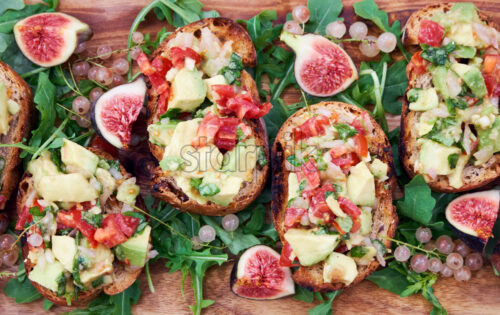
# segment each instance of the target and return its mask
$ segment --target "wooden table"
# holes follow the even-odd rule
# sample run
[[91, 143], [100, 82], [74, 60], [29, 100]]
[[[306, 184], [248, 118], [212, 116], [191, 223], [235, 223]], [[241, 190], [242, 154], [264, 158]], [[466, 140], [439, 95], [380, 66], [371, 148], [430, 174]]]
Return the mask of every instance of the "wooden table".
[[[94, 36], [89, 44], [91, 52], [99, 45], [106, 43], [116, 49], [125, 47], [129, 28], [136, 15], [149, 1], [145, 0], [60, 0], [59, 10], [73, 15], [90, 24], [94, 31]], [[435, 294], [450, 314], [500, 314], [500, 278], [495, 277], [490, 266], [486, 266], [481, 271], [473, 273], [472, 279], [466, 283], [460, 283], [450, 279], [440, 279], [435, 286]], [[205, 314], [305, 314], [313, 305], [295, 300], [291, 297], [272, 301], [252, 301], [237, 297], [229, 290], [229, 276], [233, 263], [227, 263], [221, 267], [213, 267], [207, 273], [204, 284], [205, 298], [216, 300], [215, 304], [205, 310]], [[368, 280], [354, 287], [346, 290], [333, 302], [334, 314], [428, 314], [432, 308], [422, 296], [414, 296], [403, 298], [379, 288]], [[164, 314], [191, 314], [188, 306], [194, 300], [188, 279], [185, 286], [186, 292], [185, 299], [181, 295], [180, 288], [181, 276], [179, 272], [170, 275], [161, 260], [151, 267], [151, 272], [156, 291], [154, 295], [148, 290], [144, 274], [141, 278], [142, 295], [138, 305], [133, 307], [133, 312], [138, 315], [159, 313]], [[266, 0], [203, 0], [206, 10], [218, 10], [224, 17], [248, 19], [264, 9], [276, 9], [282, 21], [295, 5], [306, 1]], [[390, 13], [390, 19], [399, 19], [403, 24], [412, 12], [433, 1], [415, 0], [376, 0], [380, 7]], [[0, 304], [2, 308], [1, 314], [44, 314], [41, 300], [28, 304], [16, 304], [4, 295], [0, 293]], [[500, 1], [496, 0], [476, 1], [476, 5], [500, 26]], [[357, 1], [344, 0], [344, 9], [342, 15], [348, 24], [352, 23], [354, 14], [352, 4]], [[161, 24], [152, 16], [141, 28], [141, 32], [155, 32], [161, 28]], [[346, 45], [347, 50], [358, 64], [362, 59], [354, 45]], [[298, 101], [298, 92], [288, 89], [284, 98], [288, 102]], [[388, 117], [390, 129], [399, 125], [399, 116]], [[69, 312], [70, 308], [54, 307], [51, 313]], [[2, 292], [6, 282], [2, 279], [0, 286]]]

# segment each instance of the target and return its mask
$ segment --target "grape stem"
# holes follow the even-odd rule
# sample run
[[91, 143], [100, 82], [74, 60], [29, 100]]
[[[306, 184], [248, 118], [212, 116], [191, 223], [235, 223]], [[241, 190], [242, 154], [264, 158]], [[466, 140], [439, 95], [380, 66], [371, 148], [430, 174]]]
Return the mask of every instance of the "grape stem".
[[79, 117], [83, 120], [84, 120], [89, 123], [91, 122], [91, 121], [87, 119], [83, 116], [77, 113], [61, 104], [57, 103], [56, 104], [56, 105], [62, 108], [70, 113]]
[[37, 74], [44, 71], [48, 69], [49, 68], [42, 67], [40, 67], [28, 72], [26, 72], [20, 75], [23, 79], [25, 79], [32, 76], [33, 75]]
[[150, 273], [149, 266], [149, 261], [148, 261], [145, 266], [145, 269], [147, 278], [148, 286], [149, 288], [151, 293], [155, 293], [155, 288], [154, 288]]
[[[116, 53], [125, 52], [123, 51], [128, 51], [132, 48], [122, 48], [124, 49], [119, 49], [112, 51], [109, 53], [99, 55], [91, 57], [87, 57], [84, 61], [90, 62], [91, 60], [98, 59], [105, 56], [110, 56]], [[101, 67], [103, 66], [101, 65], [100, 65]]]
[[335, 36], [326, 35], [327, 38], [336, 43], [341, 42], [362, 42], [367, 44], [375, 42], [376, 41], [372, 41], [364, 39], [354, 39], [356, 38], [340, 39], [333, 37]]
[[415, 246], [405, 242], [388, 237], [384, 236], [381, 238], [387, 239], [398, 244], [399, 245], [404, 245], [418, 251], [424, 252], [428, 255], [433, 255], [439, 258], [444, 257], [446, 257], [446, 255], [432, 251], [427, 250], [417, 246]]

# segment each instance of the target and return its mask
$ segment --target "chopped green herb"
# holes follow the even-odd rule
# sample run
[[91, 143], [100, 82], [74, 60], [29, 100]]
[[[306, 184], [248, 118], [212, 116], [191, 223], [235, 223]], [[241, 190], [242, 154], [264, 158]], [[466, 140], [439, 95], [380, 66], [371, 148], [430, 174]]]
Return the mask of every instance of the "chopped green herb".
[[468, 106], [467, 102], [465, 100], [458, 98], [452, 99], [454, 98], [447, 98], [445, 102], [449, 113], [451, 114], [449, 115], [455, 116], [456, 114], [456, 108], [462, 109], [466, 109]]
[[241, 85], [240, 79], [241, 75], [241, 71], [244, 70], [244, 65], [243, 65], [241, 57], [237, 54], [233, 52], [230, 59], [228, 66], [223, 67], [220, 71], [219, 73], [223, 75], [228, 83], [228, 84], [232, 84], [234, 83], [239, 86]]
[[96, 279], [97, 280], [92, 281], [92, 286], [93, 288], [97, 288], [101, 286], [102, 285], [104, 281], [104, 277], [102, 276]]
[[355, 246], [357, 247], [353, 247], [350, 251], [350, 256], [353, 257], [360, 258], [364, 256], [368, 253], [368, 249], [366, 247], [360, 246]]
[[451, 169], [454, 169], [456, 166], [459, 156], [459, 154], [457, 153], [453, 154], [450, 154], [448, 157], [448, 162]]
[[429, 61], [435, 65], [445, 65], [447, 61], [448, 54], [455, 50], [456, 46], [455, 42], [450, 42], [450, 43], [441, 47], [433, 47], [426, 44], [421, 45], [423, 50], [421, 54], [421, 57], [426, 60]]
[[341, 139], [345, 141], [349, 138], [357, 134], [358, 132], [353, 127], [343, 123], [338, 124], [334, 125], [335, 128], [339, 134], [340, 138]]
[[293, 154], [287, 157], [287, 161], [293, 166], [295, 167], [299, 167], [302, 166], [303, 162], [297, 158], [295, 154]]
[[182, 111], [182, 109], [178, 108], [173, 108], [169, 109], [159, 117], [160, 120], [166, 118], [177, 118], [180, 114]]
[[216, 184], [210, 183], [206, 184], [202, 184], [198, 186], [198, 189], [201, 195], [204, 197], [212, 196], [218, 194], [220, 191], [220, 189]]
[[336, 191], [326, 191], [324, 195], [326, 200], [329, 196], [333, 195], [336, 200], [338, 197], [338, 195]]
[[264, 147], [259, 147], [258, 150], [259, 150], [258, 155], [257, 161], [260, 166], [262, 167], [268, 164], [268, 161], [266, 155], [264, 151]]
[[96, 228], [99, 228], [101, 225], [103, 218], [102, 214], [93, 214], [88, 211], [81, 211], [81, 216], [82, 220], [83, 220], [91, 225]]
[[298, 193], [301, 194], [304, 189], [305, 189], [307, 185], [307, 182], [304, 178], [300, 183], [298, 189]]
[[416, 102], [418, 100], [419, 92], [423, 89], [419, 88], [413, 88], [409, 90], [407, 94], [407, 98], [409, 102]]
[[66, 278], [63, 272], [56, 278], [57, 287], [58, 285], [57, 294], [59, 296], [64, 295], [66, 291]]
[[451, 137], [445, 133], [446, 129], [456, 124], [456, 122], [453, 117], [449, 117], [445, 118], [440, 118], [438, 119], [429, 133], [424, 136], [429, 139], [430, 139], [443, 144], [443, 145], [450, 146], [454, 144], [455, 140]]

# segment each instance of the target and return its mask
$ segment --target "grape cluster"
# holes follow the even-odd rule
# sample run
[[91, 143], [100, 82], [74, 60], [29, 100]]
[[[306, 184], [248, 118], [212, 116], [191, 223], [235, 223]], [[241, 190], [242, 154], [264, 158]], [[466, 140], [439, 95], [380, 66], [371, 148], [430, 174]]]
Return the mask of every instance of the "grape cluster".
[[6, 214], [0, 214], [0, 267], [4, 266], [9, 267], [13, 266], [17, 262], [19, 254], [19, 247], [17, 243], [17, 239], [14, 235], [10, 234], [5, 234], [8, 226], [8, 219]]
[[[118, 57], [112, 60], [109, 67], [103, 66], [111, 56], [118, 51], [113, 51], [109, 45], [102, 45], [97, 48], [96, 56], [79, 61], [75, 63], [71, 66], [71, 70], [74, 76], [84, 78], [94, 81], [103, 86], [117, 86], [126, 82], [124, 76], [129, 70], [130, 65], [126, 58], [122, 57]], [[95, 102], [104, 92], [100, 86], [91, 90], [89, 99], [83, 96], [79, 96], [75, 98], [72, 104], [72, 108], [76, 115], [73, 117], [80, 126], [86, 128], [90, 126], [90, 112], [91, 104]], [[140, 32], [132, 32], [132, 42], [137, 45], [130, 49], [130, 57], [135, 60], [142, 50], [139, 45], [144, 41], [144, 35]], [[75, 50], [75, 54], [84, 54], [87, 50], [87, 42], [81, 42]], [[96, 62], [93, 60], [99, 60], [102, 62]]]
[[[432, 239], [432, 232], [429, 228], [421, 227], [416, 230], [415, 237], [421, 243], [426, 245], [424, 247], [425, 253], [415, 253], [412, 257], [410, 248], [405, 245], [401, 245], [396, 248], [394, 252], [394, 258], [400, 262], [405, 262], [410, 261], [410, 266], [413, 271], [419, 273], [429, 271], [433, 273], [438, 273], [444, 277], [449, 277], [453, 276], [458, 281], [468, 281], [471, 277], [471, 271], [475, 271], [481, 269], [483, 262], [482, 255], [476, 252], [471, 252], [471, 249], [460, 240], [453, 241], [452, 238], [446, 235], [439, 236], [434, 242]], [[442, 258], [434, 257], [429, 258], [430, 251], [439, 253]]]
[[[192, 245], [194, 250], [202, 249], [204, 243], [209, 243], [215, 240], [216, 234], [214, 227], [207, 225], [202, 225], [199, 230], [198, 235], [191, 238]], [[228, 214], [222, 218], [221, 224], [224, 230], [228, 232], [233, 232], [238, 228], [239, 224], [239, 219], [236, 215], [232, 214]]]

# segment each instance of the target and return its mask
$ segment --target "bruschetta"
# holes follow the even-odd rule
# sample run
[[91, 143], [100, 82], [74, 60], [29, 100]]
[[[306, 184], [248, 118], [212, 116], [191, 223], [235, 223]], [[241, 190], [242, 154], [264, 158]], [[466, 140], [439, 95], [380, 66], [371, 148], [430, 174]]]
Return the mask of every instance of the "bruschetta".
[[[0, 144], [10, 144], [17, 143], [28, 137], [31, 128], [32, 104], [32, 94], [30, 89], [26, 82], [8, 65], [0, 61]], [[17, 186], [20, 173], [18, 169], [20, 161], [19, 156], [22, 150], [15, 147], [0, 147], [0, 210], [4, 208], [6, 203], [10, 198]]]
[[283, 247], [279, 265], [300, 267], [292, 274], [296, 283], [311, 290], [324, 292], [341, 289], [358, 283], [384, 263], [383, 256], [391, 243], [389, 239], [394, 236], [398, 220], [392, 201], [392, 194], [395, 184], [394, 170], [390, 144], [382, 129], [367, 112], [349, 104], [338, 102], [324, 102], [299, 110], [288, 119], [281, 128], [272, 149], [271, 160], [274, 173], [272, 177], [272, 211], [275, 227], [280, 235]]
[[254, 66], [256, 62], [256, 52], [250, 37], [243, 27], [228, 18], [206, 18], [180, 28], [171, 34], [153, 54], [151, 63], [144, 54], [138, 57], [138, 62], [142, 72], [147, 76], [148, 93], [148, 129], [150, 150], [160, 164], [154, 172], [154, 196], [167, 202], [184, 211], [206, 215], [223, 215], [243, 210], [257, 197], [264, 187], [268, 171], [268, 146], [266, 129], [262, 117], [272, 108], [270, 103], [261, 104], [255, 82], [243, 68]]
[[22, 252], [27, 276], [38, 291], [45, 297], [57, 305], [82, 306], [97, 296], [103, 291], [110, 295], [118, 294], [134, 283], [148, 259], [151, 248], [150, 236], [151, 228], [144, 215], [135, 210], [135, 206], [143, 207], [136, 180], [111, 155], [93, 148], [88, 149], [65, 139], [62, 148], [50, 153], [46, 151], [39, 157], [28, 164], [28, 168], [19, 185], [17, 200], [18, 219], [15, 229], [25, 231]]
[[443, 3], [428, 6], [412, 14], [406, 25], [403, 37], [405, 44], [413, 45], [420, 44], [422, 48], [412, 58], [406, 70], [409, 86], [404, 98], [401, 118], [400, 157], [406, 171], [412, 177], [420, 173], [433, 190], [444, 192], [458, 192], [476, 189], [500, 178], [500, 119], [498, 107], [498, 101], [500, 94], [500, 53], [498, 47], [500, 37], [494, 24], [471, 3]]

